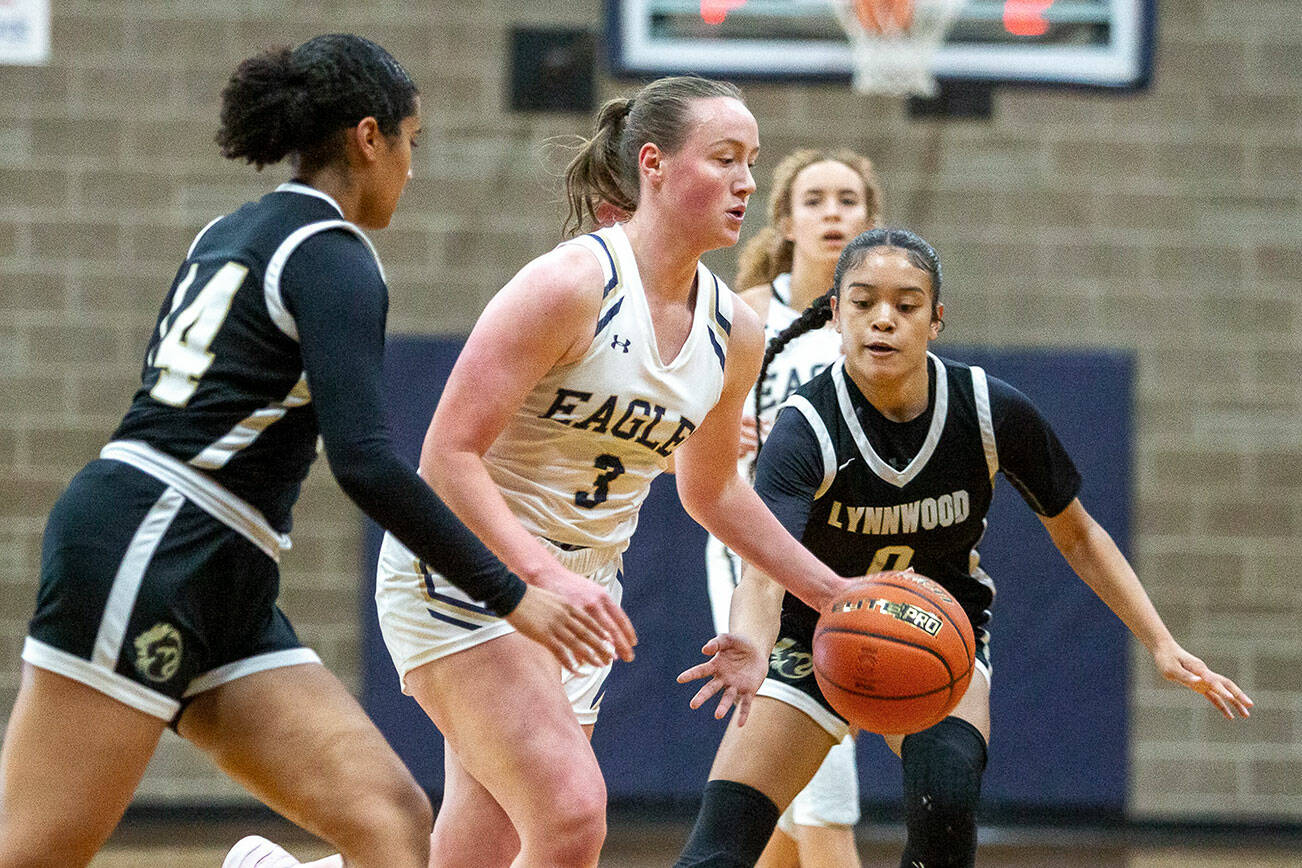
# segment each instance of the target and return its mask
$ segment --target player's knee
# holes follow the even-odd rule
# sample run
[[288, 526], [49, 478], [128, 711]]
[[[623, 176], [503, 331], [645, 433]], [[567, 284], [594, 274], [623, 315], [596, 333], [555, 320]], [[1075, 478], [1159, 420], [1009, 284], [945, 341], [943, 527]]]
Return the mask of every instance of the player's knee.
[[968, 722], [951, 716], [930, 729], [905, 737], [902, 749], [905, 807], [908, 841], [901, 868], [957, 868], [974, 864], [976, 848], [976, 812], [979, 801], [981, 777], [986, 763], [986, 744], [979, 731]]
[[595, 865], [606, 835], [606, 792], [604, 786], [589, 786], [575, 790], [556, 806], [552, 815], [548, 819], [548, 829], [542, 831], [547, 841], [546, 847], [557, 865]]
[[433, 824], [433, 813], [428, 797], [409, 776], [398, 776], [367, 792], [366, 798], [355, 801], [355, 809], [342, 821], [341, 840], [335, 842], [347, 854], [366, 854], [392, 851], [427, 856], [430, 843], [430, 834]]

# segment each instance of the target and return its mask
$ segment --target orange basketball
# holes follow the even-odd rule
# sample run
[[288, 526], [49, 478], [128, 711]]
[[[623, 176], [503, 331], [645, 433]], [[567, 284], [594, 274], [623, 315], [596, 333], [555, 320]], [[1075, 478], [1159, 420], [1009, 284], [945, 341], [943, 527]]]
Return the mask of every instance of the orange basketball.
[[876, 733], [897, 734], [917, 732], [936, 724], [953, 710], [966, 690], [973, 670], [975, 646], [970, 622], [958, 602], [939, 584], [910, 570], [875, 573], [838, 598], [818, 620], [813, 641], [813, 665], [817, 683], [832, 707], [853, 725]]

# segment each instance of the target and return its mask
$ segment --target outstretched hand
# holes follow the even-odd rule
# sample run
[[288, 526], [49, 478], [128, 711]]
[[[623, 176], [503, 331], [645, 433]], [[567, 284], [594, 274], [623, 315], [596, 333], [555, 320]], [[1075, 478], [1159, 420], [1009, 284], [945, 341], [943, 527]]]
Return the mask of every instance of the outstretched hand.
[[521, 601], [505, 619], [521, 634], [540, 643], [556, 657], [565, 669], [572, 671], [584, 664], [603, 666], [611, 662], [613, 654], [631, 662], [637, 636], [626, 614], [604, 589], [587, 579], [567, 571], [562, 578], [552, 577], [549, 582], [550, 588], [530, 585]]
[[682, 683], [705, 678], [709, 679], [692, 698], [690, 706], [694, 711], [722, 690], [722, 695], [714, 714], [715, 719], [722, 719], [735, 704], [738, 727], [744, 725], [754, 696], [762, 683], [768, 670], [768, 657], [752, 643], [737, 634], [723, 633], [708, 641], [700, 650], [712, 659], [688, 669], [678, 675], [676, 681]]
[[1176, 643], [1154, 651], [1154, 658], [1160, 672], [1168, 680], [1185, 686], [1201, 694], [1228, 719], [1233, 719], [1237, 716], [1247, 718], [1254, 703], [1233, 681], [1212, 671], [1201, 659], [1186, 651]]

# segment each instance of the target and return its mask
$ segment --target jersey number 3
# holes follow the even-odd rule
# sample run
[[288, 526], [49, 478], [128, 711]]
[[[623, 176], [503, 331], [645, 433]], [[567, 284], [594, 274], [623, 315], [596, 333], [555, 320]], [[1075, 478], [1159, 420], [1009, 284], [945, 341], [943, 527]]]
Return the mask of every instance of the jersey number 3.
[[590, 509], [595, 507], [607, 500], [610, 483], [626, 471], [618, 456], [611, 454], [602, 454], [595, 459], [594, 468], [599, 471], [593, 485], [593, 491], [580, 490], [575, 493], [574, 501], [577, 506]]
[[230, 310], [233, 297], [248, 273], [248, 268], [235, 262], [228, 262], [213, 275], [189, 304], [177, 313], [176, 307], [185, 297], [196, 276], [198, 264], [194, 264], [175, 292], [170, 325], [164, 320], [159, 342], [149, 364], [159, 370], [158, 381], [149, 393], [158, 401], [176, 407], [184, 407], [197, 389], [201, 378], [216, 357], [208, 350]]

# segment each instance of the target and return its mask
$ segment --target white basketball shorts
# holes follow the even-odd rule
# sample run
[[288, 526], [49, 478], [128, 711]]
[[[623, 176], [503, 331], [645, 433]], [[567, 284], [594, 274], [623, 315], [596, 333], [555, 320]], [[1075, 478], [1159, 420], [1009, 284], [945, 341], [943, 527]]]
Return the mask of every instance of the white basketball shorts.
[[[406, 683], [407, 673], [420, 666], [509, 633], [515, 629], [425, 566], [410, 550], [386, 532], [378, 561], [375, 599], [381, 632], [398, 674], [404, 693], [410, 693]], [[607, 590], [618, 605], [622, 596], [621, 574], [622, 560], [619, 548], [564, 550], [543, 539], [543, 543], [566, 568], [585, 576]], [[613, 664], [600, 667], [587, 665], [563, 674], [563, 685], [580, 724], [595, 724], [598, 715], [602, 686]]]

